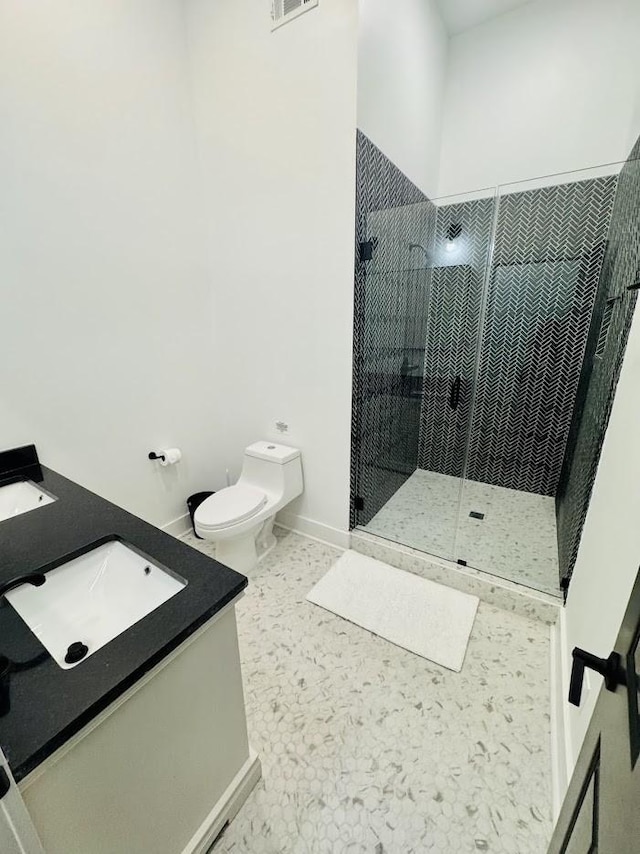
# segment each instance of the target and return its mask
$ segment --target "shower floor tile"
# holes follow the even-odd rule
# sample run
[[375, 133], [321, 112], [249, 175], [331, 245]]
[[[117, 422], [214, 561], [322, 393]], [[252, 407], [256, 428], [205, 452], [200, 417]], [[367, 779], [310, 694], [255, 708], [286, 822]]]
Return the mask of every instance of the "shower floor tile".
[[[464, 560], [468, 565], [546, 593], [559, 595], [559, 574], [555, 512], [555, 503], [553, 498], [472, 481], [461, 482], [459, 478], [418, 469], [411, 476], [364, 528], [368, 532], [423, 551], [452, 560]], [[484, 514], [482, 519], [471, 517], [471, 513]], [[459, 509], [460, 523], [456, 537]]]
[[[342, 553], [335, 548], [277, 529], [278, 545], [250, 576], [247, 592], [236, 608], [250, 738], [261, 759], [264, 776], [212, 850], [214, 854], [442, 854], [485, 851], [494, 854], [538, 854], [546, 850], [551, 830], [549, 681], [549, 634], [545, 625], [480, 602], [462, 672], [453, 673], [305, 601], [308, 592]], [[186, 542], [211, 555], [211, 544], [189, 537]]]

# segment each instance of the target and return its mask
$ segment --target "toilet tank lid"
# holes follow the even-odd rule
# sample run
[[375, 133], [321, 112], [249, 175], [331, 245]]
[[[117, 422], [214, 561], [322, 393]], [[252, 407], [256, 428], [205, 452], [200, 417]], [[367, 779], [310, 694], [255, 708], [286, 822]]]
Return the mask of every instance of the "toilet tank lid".
[[282, 445], [267, 441], [258, 441], [247, 447], [244, 451], [247, 455], [270, 461], [275, 463], [282, 464], [286, 463], [300, 456], [300, 450], [287, 446]]

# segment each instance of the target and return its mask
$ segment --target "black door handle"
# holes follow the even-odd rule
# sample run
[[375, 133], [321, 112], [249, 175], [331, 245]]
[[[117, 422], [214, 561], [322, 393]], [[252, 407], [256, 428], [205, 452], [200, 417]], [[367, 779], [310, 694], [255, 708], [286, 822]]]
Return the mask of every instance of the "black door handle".
[[452, 382], [450, 390], [449, 405], [452, 410], [456, 410], [459, 404], [461, 384], [461, 380], [460, 375], [457, 375]]
[[607, 690], [615, 692], [619, 685], [626, 685], [626, 672], [621, 663], [621, 656], [613, 651], [607, 659], [600, 658], [576, 647], [572, 652], [573, 662], [570, 680], [569, 702], [576, 706], [580, 706], [585, 667], [591, 669], [603, 676]]

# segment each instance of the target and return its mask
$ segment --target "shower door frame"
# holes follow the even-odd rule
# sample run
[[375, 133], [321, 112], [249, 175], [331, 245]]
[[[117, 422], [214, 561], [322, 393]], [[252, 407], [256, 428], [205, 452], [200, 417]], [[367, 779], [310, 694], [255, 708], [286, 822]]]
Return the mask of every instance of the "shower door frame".
[[465, 485], [468, 479], [468, 472], [471, 447], [473, 422], [477, 403], [478, 380], [480, 371], [487, 314], [487, 309], [492, 275], [501, 197], [500, 184], [495, 189], [493, 197], [493, 213], [484, 272], [482, 279], [482, 285], [477, 337], [472, 384], [471, 398], [466, 433], [465, 447], [459, 493], [458, 512], [454, 533], [453, 552], [453, 560], [463, 565], [467, 565], [465, 560], [458, 556], [458, 548], [462, 517], [462, 508]]

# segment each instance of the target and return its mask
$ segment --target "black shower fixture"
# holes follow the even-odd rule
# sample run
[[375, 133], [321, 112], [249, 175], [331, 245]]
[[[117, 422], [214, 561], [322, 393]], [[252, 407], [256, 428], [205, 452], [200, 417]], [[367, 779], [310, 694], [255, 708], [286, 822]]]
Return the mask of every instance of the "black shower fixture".
[[461, 234], [463, 229], [462, 224], [458, 223], [450, 223], [447, 230], [447, 240], [451, 242], [458, 238]]
[[452, 252], [456, 247], [455, 240], [462, 234], [462, 224], [451, 222], [448, 226], [446, 234], [445, 249], [448, 252]]

